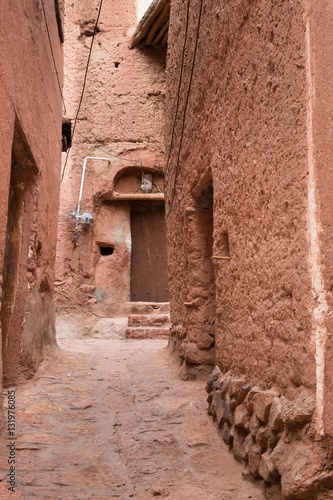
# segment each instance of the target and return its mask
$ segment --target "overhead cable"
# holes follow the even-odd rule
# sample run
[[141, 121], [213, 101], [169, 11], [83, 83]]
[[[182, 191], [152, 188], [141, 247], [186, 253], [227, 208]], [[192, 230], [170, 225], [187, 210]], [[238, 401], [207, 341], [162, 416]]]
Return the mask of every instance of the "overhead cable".
[[182, 53], [181, 67], [179, 80], [177, 100], [175, 113], [173, 125], [171, 138], [169, 150], [166, 164], [165, 173], [165, 177], [166, 177], [168, 170], [171, 152], [173, 144], [174, 135], [178, 112], [179, 107], [180, 95], [182, 80], [184, 65], [186, 47], [188, 30], [189, 18], [190, 0], [188, 0], [187, 7], [186, 23], [185, 30], [185, 34]]
[[168, 217], [169, 217], [172, 210], [175, 197], [176, 190], [177, 180], [179, 169], [179, 163], [184, 134], [186, 114], [191, 88], [193, 77], [197, 48], [198, 44], [199, 34], [203, 4], [203, 0], [201, 0], [200, 4], [200, 8], [199, 12], [197, 29], [196, 38], [193, 57], [191, 72], [189, 84], [186, 99], [183, 116], [182, 128], [179, 146], [176, 166], [175, 171], [174, 184], [172, 198], [170, 207], [165, 219], [167, 221]]
[[[97, 30], [99, 20], [102, 6], [104, 0], [100, 0], [100, 3], [97, 16], [91, 43], [87, 62], [85, 72], [84, 80], [81, 94], [77, 111], [74, 122], [71, 139], [73, 144], [73, 142], [74, 134], [82, 102], [86, 84], [87, 77], [92, 50], [95, 37]], [[62, 182], [63, 180], [67, 164], [70, 150], [70, 147], [67, 151], [65, 162], [62, 174], [61, 181]]]
[[58, 71], [56, 63], [50, 34], [47, 19], [44, 2], [44, 0], [40, 0], [42, 7], [45, 24], [48, 37], [50, 49], [54, 66], [54, 70], [57, 78], [59, 89], [63, 105], [63, 115], [66, 114], [66, 108], [65, 104], [61, 85]]

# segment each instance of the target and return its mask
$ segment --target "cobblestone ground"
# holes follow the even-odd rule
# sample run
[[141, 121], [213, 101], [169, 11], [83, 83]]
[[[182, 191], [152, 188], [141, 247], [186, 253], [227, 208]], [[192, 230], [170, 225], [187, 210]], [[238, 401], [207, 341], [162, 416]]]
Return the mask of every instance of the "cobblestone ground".
[[[6, 481], [0, 482], [0, 498], [89, 500], [93, 499], [132, 498], [140, 500], [158, 497], [170, 500], [227, 500], [264, 499], [263, 484], [246, 481], [241, 477], [242, 466], [236, 462], [218, 435], [214, 426], [206, 413], [206, 396], [203, 382], [194, 381], [184, 382], [177, 378], [176, 369], [165, 349], [166, 341], [153, 340], [137, 341], [123, 341], [94, 339], [82, 340], [60, 341], [61, 351], [56, 359], [50, 359], [45, 362], [34, 379], [16, 390], [16, 480], [19, 490], [12, 497], [8, 495]], [[8, 472], [7, 459], [10, 449], [5, 447], [2, 440], [0, 474], [3, 479]], [[8, 438], [7, 426], [3, 437]]]

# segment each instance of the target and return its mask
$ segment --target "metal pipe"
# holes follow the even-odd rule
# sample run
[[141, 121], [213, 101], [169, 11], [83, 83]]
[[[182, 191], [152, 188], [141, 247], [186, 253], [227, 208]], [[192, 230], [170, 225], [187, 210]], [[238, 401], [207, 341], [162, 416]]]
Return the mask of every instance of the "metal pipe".
[[91, 157], [87, 156], [84, 160], [82, 175], [81, 180], [80, 193], [79, 195], [78, 206], [76, 214], [76, 229], [78, 226], [78, 224], [80, 216], [80, 208], [82, 197], [84, 181], [85, 176], [86, 166], [87, 160], [91, 159], [94, 160], [101, 160], [110, 162], [111, 161], [109, 158], [95, 157]]

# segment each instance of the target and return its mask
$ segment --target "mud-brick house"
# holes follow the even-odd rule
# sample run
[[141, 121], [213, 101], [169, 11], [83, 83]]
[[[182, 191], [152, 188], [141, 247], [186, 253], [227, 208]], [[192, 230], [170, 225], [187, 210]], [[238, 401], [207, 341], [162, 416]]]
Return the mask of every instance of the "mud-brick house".
[[[57, 306], [60, 332], [77, 324], [75, 331], [97, 336], [124, 335], [128, 325], [127, 335], [168, 335], [169, 303], [166, 250], [166, 229], [164, 213], [164, 163], [163, 146], [165, 90], [166, 34], [170, 2], [164, 12], [159, 2], [152, 2], [140, 23], [138, 8], [147, 7], [147, 3], [127, 0], [120, 2], [103, 2], [94, 40], [82, 103], [76, 122], [72, 145], [61, 185], [61, 195], [56, 272]], [[96, 23], [99, 1], [89, 1], [66, 3], [65, 34], [65, 79], [64, 86], [68, 103], [67, 117], [73, 129], [80, 99], [88, 58]], [[79, 215], [89, 214], [87, 219], [76, 219], [81, 187], [82, 195]], [[147, 37], [157, 20], [161, 26], [154, 27], [154, 36]]]
[[1, 302], [0, 323], [2, 342], [0, 377], [5, 387], [30, 377], [37, 368], [48, 347], [55, 342], [53, 289], [54, 285], [54, 270], [62, 140], [62, 118], [63, 104], [61, 94], [62, 68], [62, 7], [59, 1], [25, 2], [15, 0], [1, 3], [0, 11], [1, 15], [0, 98], [1, 102], [0, 131], [1, 140], [0, 155], [1, 180], [0, 187], [0, 266]]
[[333, 79], [333, 3], [326, 0], [236, 0], [227, 2], [198, 0], [188, 1], [173, 0], [171, 6], [167, 64], [166, 124], [166, 204], [171, 316], [170, 348], [178, 355], [184, 377], [207, 376], [214, 369], [207, 383], [209, 411], [220, 427], [223, 438], [233, 449], [237, 459], [245, 463], [252, 474], [270, 483], [281, 479], [283, 498], [316, 498], [322, 489], [333, 487], [332, 458], [333, 421], [332, 299], [333, 263], [333, 133], [332, 83]]

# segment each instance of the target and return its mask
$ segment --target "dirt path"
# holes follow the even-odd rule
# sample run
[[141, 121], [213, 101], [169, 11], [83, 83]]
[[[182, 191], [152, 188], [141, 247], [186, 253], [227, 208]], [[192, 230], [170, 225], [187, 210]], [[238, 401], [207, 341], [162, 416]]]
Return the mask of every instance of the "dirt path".
[[[177, 378], [175, 368], [165, 350], [166, 341], [126, 341], [91, 339], [61, 341], [62, 353], [57, 362], [48, 361], [41, 369], [35, 379], [16, 391], [17, 414], [16, 479], [24, 499], [64, 499], [77, 500], [121, 498], [147, 499], [158, 497], [170, 500], [223, 500], [264, 499], [262, 483], [247, 482], [241, 476], [242, 467], [227, 450], [207, 415], [204, 386], [202, 382], [183, 382]], [[7, 456], [9, 452], [2, 449], [0, 471], [3, 477], [8, 473]], [[11, 498], [2, 493], [6, 483], [0, 483], [0, 498]]]

